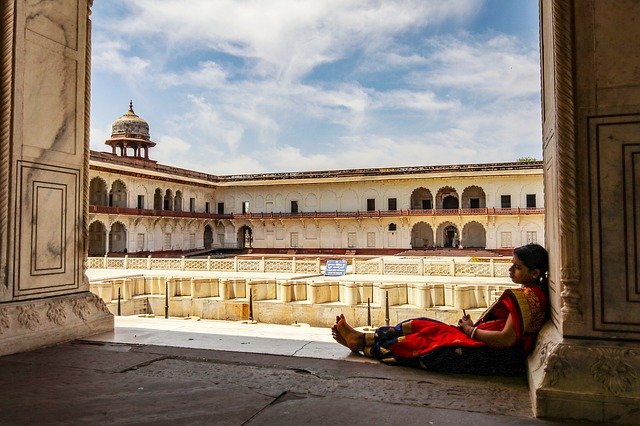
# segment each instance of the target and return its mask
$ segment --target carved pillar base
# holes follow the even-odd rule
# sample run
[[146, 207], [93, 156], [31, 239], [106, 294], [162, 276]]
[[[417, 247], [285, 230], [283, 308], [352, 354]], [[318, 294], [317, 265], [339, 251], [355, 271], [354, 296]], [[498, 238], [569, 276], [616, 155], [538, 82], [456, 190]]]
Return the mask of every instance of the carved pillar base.
[[37, 348], [113, 330], [114, 318], [100, 298], [88, 291], [75, 294], [42, 299], [0, 304], [0, 356]]
[[553, 324], [548, 323], [539, 335], [536, 349], [529, 359], [529, 381], [533, 403], [534, 414], [538, 417], [573, 419], [612, 423], [640, 424], [640, 343], [599, 340], [562, 338]]

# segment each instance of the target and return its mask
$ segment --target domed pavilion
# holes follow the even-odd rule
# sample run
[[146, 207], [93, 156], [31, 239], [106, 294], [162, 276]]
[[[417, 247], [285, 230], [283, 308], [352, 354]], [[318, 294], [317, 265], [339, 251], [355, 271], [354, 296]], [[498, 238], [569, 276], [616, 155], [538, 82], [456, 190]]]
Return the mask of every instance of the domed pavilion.
[[[149, 127], [147, 122], [134, 113], [132, 100], [130, 101], [129, 108], [126, 114], [115, 120], [112, 125], [112, 131], [111, 138], [104, 143], [112, 147], [112, 154], [117, 155], [117, 147], [120, 150], [119, 155], [125, 157], [149, 160], [148, 152], [150, 147], [154, 147], [156, 143], [150, 140]], [[133, 155], [128, 154], [129, 149], [133, 150]]]

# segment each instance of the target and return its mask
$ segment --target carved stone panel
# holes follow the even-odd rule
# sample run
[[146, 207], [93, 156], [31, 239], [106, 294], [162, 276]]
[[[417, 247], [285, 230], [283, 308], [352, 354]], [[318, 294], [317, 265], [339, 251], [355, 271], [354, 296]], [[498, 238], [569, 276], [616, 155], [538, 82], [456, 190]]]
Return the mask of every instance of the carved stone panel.
[[623, 333], [632, 338], [640, 338], [640, 185], [640, 114], [591, 118], [589, 127], [590, 157], [590, 167], [593, 180], [591, 187], [591, 222], [594, 294], [594, 329], [600, 331], [616, 332], [616, 337]]
[[20, 198], [16, 210], [18, 214], [16, 225], [20, 239], [16, 239], [14, 252], [18, 254], [14, 259], [15, 270], [14, 297], [78, 289], [81, 275], [79, 246], [80, 247], [79, 223], [81, 216], [80, 172], [77, 170], [27, 162], [18, 162], [18, 177]]

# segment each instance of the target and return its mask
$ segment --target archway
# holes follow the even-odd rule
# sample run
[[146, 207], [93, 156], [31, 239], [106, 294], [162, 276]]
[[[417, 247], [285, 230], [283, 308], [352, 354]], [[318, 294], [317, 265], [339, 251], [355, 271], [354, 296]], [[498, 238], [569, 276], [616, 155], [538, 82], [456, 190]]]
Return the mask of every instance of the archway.
[[173, 206], [174, 202], [173, 195], [171, 190], [167, 189], [164, 196], [163, 203], [163, 210], [173, 210]]
[[251, 227], [246, 225], [242, 225], [244, 226], [240, 227], [237, 233], [237, 248], [243, 249], [246, 248], [252, 248], [252, 242], [253, 240]]
[[126, 239], [126, 228], [123, 224], [119, 222], [115, 222], [111, 227], [109, 234], [109, 252], [122, 253], [127, 252]]
[[107, 190], [106, 182], [100, 177], [95, 177], [90, 181], [89, 192], [89, 204], [99, 206], [107, 206], [109, 202], [109, 196]]
[[463, 209], [477, 209], [486, 207], [486, 195], [484, 191], [481, 187], [475, 185], [471, 185], [463, 190], [462, 197], [462, 202], [461, 204]]
[[174, 201], [174, 210], [180, 212], [183, 210], [182, 207], [183, 200], [182, 197], [182, 193], [179, 189], [176, 193]]
[[410, 205], [412, 210], [421, 209], [425, 210], [429, 210], [433, 208], [433, 197], [430, 191], [423, 187], [419, 187], [414, 190], [411, 195], [410, 200]]
[[162, 210], [163, 204], [163, 199], [162, 192], [160, 188], [156, 188], [155, 192], [154, 193], [154, 210]]
[[436, 209], [459, 209], [459, 196], [456, 190], [448, 185], [444, 187], [440, 188], [436, 196]]
[[411, 248], [426, 248], [434, 246], [434, 238], [433, 231], [432, 227], [428, 224], [421, 221], [414, 225], [411, 231]]
[[460, 244], [466, 248], [486, 248], [486, 232], [483, 226], [479, 222], [473, 221], [464, 225], [461, 239]]
[[212, 248], [213, 240], [213, 231], [211, 226], [210, 225], [206, 225], [204, 229], [204, 248], [206, 249], [210, 249]]
[[126, 187], [124, 183], [120, 180], [115, 180], [117, 181], [113, 182], [111, 190], [109, 194], [109, 205], [113, 207], [117, 207], [126, 208], [127, 206], [127, 198]]
[[95, 221], [90, 224], [89, 229], [89, 239], [88, 256], [103, 256], [106, 252], [106, 228], [104, 224], [99, 221]]
[[435, 240], [436, 246], [443, 247], [458, 247], [460, 234], [457, 226], [451, 222], [447, 221], [439, 225], [435, 236], [436, 242]]

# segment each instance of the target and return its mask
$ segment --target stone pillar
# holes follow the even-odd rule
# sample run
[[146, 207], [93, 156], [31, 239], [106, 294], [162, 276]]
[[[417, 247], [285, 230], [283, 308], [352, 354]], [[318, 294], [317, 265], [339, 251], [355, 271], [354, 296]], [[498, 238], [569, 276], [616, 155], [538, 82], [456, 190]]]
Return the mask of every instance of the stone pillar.
[[541, 23], [543, 107], [543, 134], [545, 170], [546, 242], [550, 255], [551, 320], [539, 336], [537, 346], [529, 361], [530, 383], [535, 413], [539, 416], [630, 423], [640, 423], [640, 49], [640, 2], [633, 0], [541, 0]]
[[0, 355], [26, 350], [113, 329], [113, 318], [101, 299], [89, 292], [89, 285], [84, 272], [88, 238], [88, 202], [90, 27], [89, 17], [91, 2], [87, 0], [54, 0], [47, 2], [23, 0], [8, 0], [0, 3], [0, 85], [0, 125], [0, 350]]

